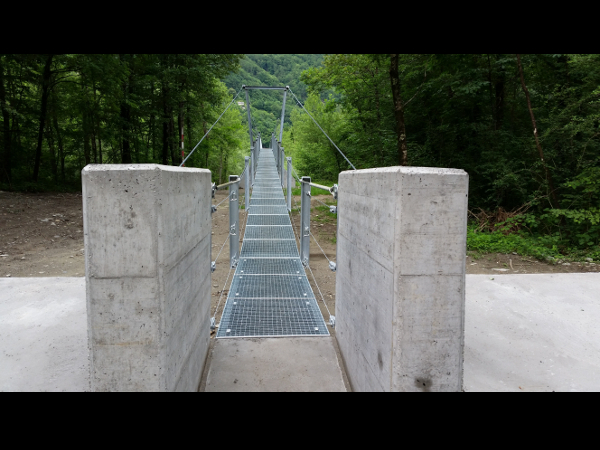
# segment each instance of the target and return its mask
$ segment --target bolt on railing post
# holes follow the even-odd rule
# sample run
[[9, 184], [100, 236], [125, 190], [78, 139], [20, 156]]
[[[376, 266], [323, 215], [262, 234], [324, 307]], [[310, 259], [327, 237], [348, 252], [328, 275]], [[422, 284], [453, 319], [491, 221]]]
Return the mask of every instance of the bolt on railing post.
[[291, 157], [287, 157], [287, 208], [291, 213], [291, 199], [292, 179], [292, 159]]
[[310, 220], [311, 198], [311, 185], [310, 187], [311, 177], [301, 177], [301, 219], [300, 242], [300, 257], [302, 262], [306, 267], [309, 263], [310, 237]]
[[250, 168], [249, 166], [250, 162], [250, 157], [246, 156], [245, 159], [245, 184], [244, 188], [245, 204], [245, 208], [246, 212], [247, 212], [249, 208], [250, 192], [250, 180], [249, 176]]
[[[234, 267], [237, 263], [239, 251], [239, 183], [235, 183], [229, 186], [230, 193], [229, 204], [229, 215], [230, 237], [230, 267]], [[240, 178], [236, 175], [229, 175], [229, 181], [234, 181]]]

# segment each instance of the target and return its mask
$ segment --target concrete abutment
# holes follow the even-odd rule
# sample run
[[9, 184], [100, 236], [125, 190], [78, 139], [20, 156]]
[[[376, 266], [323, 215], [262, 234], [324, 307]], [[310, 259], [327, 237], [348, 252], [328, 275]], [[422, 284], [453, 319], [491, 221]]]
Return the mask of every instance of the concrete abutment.
[[211, 175], [210, 170], [164, 166], [153, 164], [89, 165], [82, 170], [84, 230], [86, 254], [86, 287], [91, 391], [197, 391], [209, 344], [210, 329]]
[[464, 325], [465, 309], [465, 271], [468, 176], [463, 170], [408, 167], [390, 167], [340, 173], [339, 184], [336, 291], [336, 335], [352, 386], [354, 391], [461, 391], [463, 382]]

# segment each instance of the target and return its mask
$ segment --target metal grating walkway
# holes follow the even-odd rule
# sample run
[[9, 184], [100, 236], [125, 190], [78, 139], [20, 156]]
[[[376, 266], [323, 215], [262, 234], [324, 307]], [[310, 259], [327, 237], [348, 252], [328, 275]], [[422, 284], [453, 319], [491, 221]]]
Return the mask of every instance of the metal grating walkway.
[[228, 295], [217, 333], [217, 338], [297, 336], [329, 336], [328, 330], [301, 262], [277, 170], [272, 150], [263, 148], [260, 152], [240, 257]]

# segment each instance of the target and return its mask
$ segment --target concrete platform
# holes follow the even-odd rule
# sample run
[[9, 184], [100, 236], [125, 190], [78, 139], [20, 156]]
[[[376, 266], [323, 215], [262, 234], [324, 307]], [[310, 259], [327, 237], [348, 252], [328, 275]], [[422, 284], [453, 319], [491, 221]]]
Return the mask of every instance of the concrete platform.
[[[464, 385], [466, 391], [600, 391], [600, 273], [574, 274], [466, 275], [466, 311]], [[0, 283], [0, 391], [89, 391], [85, 286], [85, 278], [1, 278]], [[268, 390], [345, 390], [333, 374], [337, 362], [332, 338], [277, 338], [265, 340], [217, 340], [205, 383], [207, 391]], [[301, 354], [310, 359], [310, 363], [299, 361]], [[268, 355], [272, 362], [262, 363]], [[233, 380], [229, 368], [234, 371]]]
[[565, 273], [561, 274], [466, 275], [466, 315], [464, 365], [464, 391], [600, 391], [600, 273]]
[[0, 391], [48, 391], [52, 392], [71, 391], [89, 391], [89, 366], [87, 342], [87, 326], [85, 284], [85, 278], [55, 278], [0, 278]]
[[209, 392], [345, 392], [346, 388], [334, 346], [332, 337], [286, 337], [265, 339], [252, 338], [234, 339], [220, 339], [216, 340], [212, 353], [204, 391]]

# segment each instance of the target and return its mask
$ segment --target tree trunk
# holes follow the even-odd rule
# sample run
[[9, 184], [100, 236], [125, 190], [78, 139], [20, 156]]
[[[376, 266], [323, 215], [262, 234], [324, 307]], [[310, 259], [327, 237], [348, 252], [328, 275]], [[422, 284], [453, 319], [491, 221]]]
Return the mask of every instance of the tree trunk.
[[55, 110], [53, 116], [53, 120], [55, 131], [57, 136], [58, 148], [58, 158], [61, 164], [61, 173], [62, 181], [65, 182], [65, 157], [62, 139], [60, 132], [56, 112]]
[[170, 112], [169, 129], [169, 146], [171, 158], [172, 165], [177, 165], [178, 163], [178, 158], [174, 148], [175, 146], [174, 140], [176, 135], [175, 134], [173, 115], [173, 113], [172, 108]]
[[4, 81], [4, 69], [2, 65], [2, 59], [0, 56], [0, 108], [2, 113], [3, 125], [2, 131], [3, 133], [3, 152], [1, 160], [3, 169], [0, 172], [0, 181], [11, 184], [11, 142], [10, 115], [6, 106], [6, 93]]
[[50, 152], [50, 156], [51, 160], [50, 160], [53, 177], [55, 183], [59, 182], [58, 181], [57, 158], [54, 146], [53, 129], [50, 125], [46, 131], [46, 137], [48, 145]]
[[35, 155], [35, 160], [33, 174], [33, 181], [36, 182], [38, 181], [39, 170], [41, 161], [41, 154], [45, 121], [46, 116], [48, 95], [50, 86], [51, 68], [52, 59], [54, 55], [48, 55], [44, 68], [42, 79], [42, 97], [41, 101], [39, 125], [38, 136], [38, 140]]
[[83, 143], [84, 149], [84, 155], [85, 165], [91, 164], [91, 157], [90, 142], [89, 117], [88, 112], [84, 109], [82, 120]]
[[550, 189], [550, 194], [555, 203], [554, 208], [560, 208], [558, 199], [554, 188], [552, 179], [545, 161], [543, 152], [539, 141], [536, 122], [532, 108], [528, 89], [525, 83], [521, 61], [520, 54], [516, 54], [522, 88], [525, 94], [530, 115], [533, 127], [533, 132], [540, 159], [545, 172], [546, 179]]
[[406, 134], [404, 116], [404, 105], [401, 96], [400, 84], [398, 68], [399, 60], [399, 54], [390, 54], [390, 79], [391, 83], [394, 107], [394, 111], [397, 128], [397, 144], [399, 161], [400, 165], [407, 166], [407, 153]]
[[169, 149], [168, 144], [169, 140], [168, 125], [168, 119], [169, 121], [167, 102], [168, 88], [163, 84], [162, 88], [163, 104], [162, 130], [162, 165], [168, 165], [168, 151]]
[[180, 163], [183, 161], [184, 157], [184, 120], [183, 103], [181, 100], [179, 103], [178, 126], [179, 133], [180, 137], [180, 147], [181, 159]]

